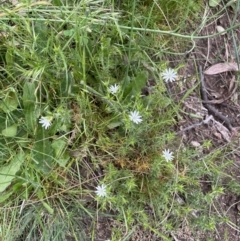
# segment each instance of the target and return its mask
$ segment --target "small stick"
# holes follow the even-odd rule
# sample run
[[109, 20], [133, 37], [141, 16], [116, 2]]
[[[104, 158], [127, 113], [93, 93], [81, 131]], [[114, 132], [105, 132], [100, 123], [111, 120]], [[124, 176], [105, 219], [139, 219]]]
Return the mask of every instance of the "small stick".
[[200, 122], [187, 127], [181, 130], [176, 133], [178, 135], [182, 133], [183, 132], [187, 131], [203, 124], [206, 124], [213, 118], [211, 114], [210, 116], [209, 116], [204, 120]]
[[203, 67], [199, 66], [200, 83], [201, 89], [201, 93], [203, 101], [203, 105], [207, 108], [209, 112], [218, 118], [225, 123], [226, 127], [231, 131], [233, 130], [230, 119], [225, 116], [219, 112], [216, 108], [212, 106], [208, 103], [209, 101], [208, 97], [207, 96], [207, 92], [204, 80], [204, 76], [202, 72], [202, 68]]

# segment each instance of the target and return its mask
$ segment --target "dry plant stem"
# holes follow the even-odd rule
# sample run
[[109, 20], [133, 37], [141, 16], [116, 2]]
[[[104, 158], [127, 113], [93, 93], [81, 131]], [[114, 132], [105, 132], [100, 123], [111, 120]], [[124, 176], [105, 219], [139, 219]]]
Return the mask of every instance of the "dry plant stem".
[[179, 241], [181, 240], [177, 239], [175, 235], [171, 232], [171, 236], [173, 237], [174, 241]]
[[207, 108], [209, 112], [218, 118], [222, 121], [223, 121], [226, 126], [229, 130], [230, 131], [234, 130], [233, 129], [232, 124], [231, 126], [231, 121], [226, 117], [222, 114], [215, 108], [206, 102], [209, 102], [207, 95], [207, 92], [204, 80], [204, 76], [202, 72], [202, 68], [203, 67], [199, 66], [200, 83], [201, 89], [201, 93], [203, 101], [203, 105]]
[[178, 135], [184, 132], [192, 129], [203, 124], [207, 124], [212, 118], [212, 115], [209, 116], [204, 120], [200, 122], [187, 127], [181, 130], [176, 133]]
[[194, 124], [185, 128], [181, 130], [176, 133], [178, 135], [184, 132], [192, 129], [203, 124], [203, 120], [202, 122]]
[[205, 63], [204, 68], [204, 70], [207, 65], [208, 59], [209, 59], [210, 47], [210, 40], [208, 37], [208, 43], [207, 54]]

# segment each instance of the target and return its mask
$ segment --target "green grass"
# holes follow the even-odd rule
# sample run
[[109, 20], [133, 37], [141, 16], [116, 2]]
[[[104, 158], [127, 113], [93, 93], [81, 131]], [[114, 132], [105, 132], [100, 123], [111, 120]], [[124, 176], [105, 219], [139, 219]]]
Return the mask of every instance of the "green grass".
[[[200, 157], [198, 150], [184, 145], [174, 132], [181, 106], [174, 102], [160, 74], [170, 65], [166, 54], [171, 52], [177, 55], [185, 52], [192, 40], [185, 23], [199, 21], [198, 12], [202, 10], [201, 2], [183, 1], [145, 1], [74, 1], [62, 1], [26, 3], [17, 6], [3, 5], [0, 14], [0, 65], [1, 87], [0, 120], [0, 164], [1, 214], [0, 219], [1, 240], [11, 241], [34, 240], [96, 240], [98, 220], [103, 217], [115, 220], [119, 226], [112, 229], [111, 240], [128, 240], [136, 227], [153, 232], [164, 240], [169, 240], [168, 235], [182, 225], [186, 219], [193, 231], [200, 228], [204, 231], [215, 232], [216, 223], [226, 221], [226, 217], [217, 215], [209, 211], [216, 199], [224, 190], [221, 181], [226, 175], [224, 171], [231, 161], [225, 159], [220, 148]], [[204, 195], [199, 180], [206, 176], [214, 189]], [[143, 97], [140, 92], [146, 85], [147, 79], [154, 79], [155, 84], [151, 89], [151, 94]], [[129, 112], [137, 110], [144, 120], [138, 124], [132, 122], [129, 118]], [[103, 198], [96, 196], [95, 189], [101, 184], [107, 184], [107, 196]], [[46, 130], [38, 123], [41, 116], [51, 118], [52, 125]], [[174, 155], [173, 161], [166, 162], [161, 152], [168, 148]], [[233, 177], [229, 189], [239, 193], [239, 187]], [[114, 95], [109, 92], [109, 87], [115, 84], [119, 85], [119, 91]], [[154, 33], [143, 29], [161, 29], [170, 34]], [[184, 65], [180, 64], [174, 66], [177, 71]], [[178, 34], [188, 36], [185, 41]], [[179, 16], [174, 15], [178, 9]]]

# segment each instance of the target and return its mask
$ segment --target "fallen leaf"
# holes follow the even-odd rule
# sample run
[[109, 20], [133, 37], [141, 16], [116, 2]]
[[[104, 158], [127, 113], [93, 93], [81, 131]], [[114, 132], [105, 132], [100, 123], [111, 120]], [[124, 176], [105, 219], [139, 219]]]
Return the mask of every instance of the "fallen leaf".
[[223, 139], [222, 138], [228, 142], [232, 141], [231, 140], [231, 134], [227, 128], [221, 123], [217, 121], [214, 119], [213, 118], [214, 122], [214, 125], [217, 131], [213, 133], [216, 137], [218, 137], [219, 140]]
[[219, 63], [212, 66], [205, 71], [204, 70], [204, 74], [211, 75], [217, 74], [229, 71], [238, 71], [238, 67], [237, 63], [233, 62], [231, 63], [227, 63], [227, 62], [225, 63]]

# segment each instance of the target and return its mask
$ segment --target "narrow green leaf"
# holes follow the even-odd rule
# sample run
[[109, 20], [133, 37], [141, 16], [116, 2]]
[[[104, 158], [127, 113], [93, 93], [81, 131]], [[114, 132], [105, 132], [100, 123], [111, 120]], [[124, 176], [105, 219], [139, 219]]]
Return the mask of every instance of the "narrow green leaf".
[[36, 122], [37, 120], [36, 106], [36, 102], [35, 89], [36, 88], [34, 83], [30, 83], [26, 82], [24, 85], [23, 92], [23, 99], [22, 97], [23, 102], [25, 118], [25, 123], [29, 131], [34, 132], [37, 124]]
[[25, 119], [25, 123], [26, 125], [28, 130], [34, 133], [35, 131], [35, 129], [37, 125], [37, 114], [35, 112], [35, 106], [33, 105], [29, 105], [24, 108]]
[[14, 53], [14, 49], [12, 48], [7, 48], [6, 55], [5, 56], [7, 65], [10, 66], [14, 65], [15, 60], [14, 62], [14, 55], [15, 57]]
[[8, 201], [8, 199], [13, 193], [13, 191], [8, 192], [3, 194], [1, 194], [0, 199], [0, 203], [2, 203], [6, 201], [7, 199]]
[[73, 79], [71, 73], [68, 71], [65, 75], [60, 84], [60, 93], [62, 97], [66, 97], [70, 95], [72, 91]]
[[49, 213], [50, 214], [52, 215], [54, 213], [54, 209], [51, 208], [47, 203], [43, 201], [42, 203], [43, 205]]

